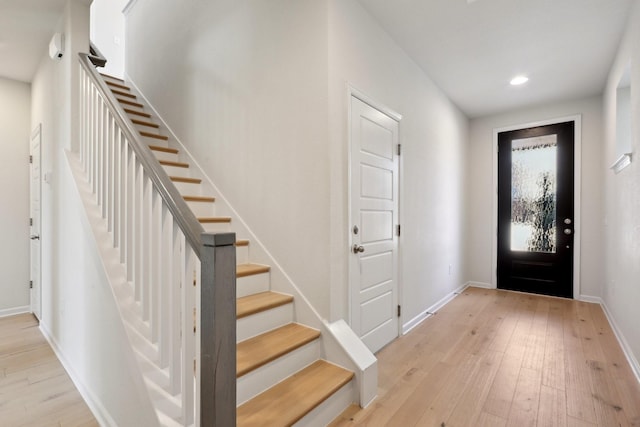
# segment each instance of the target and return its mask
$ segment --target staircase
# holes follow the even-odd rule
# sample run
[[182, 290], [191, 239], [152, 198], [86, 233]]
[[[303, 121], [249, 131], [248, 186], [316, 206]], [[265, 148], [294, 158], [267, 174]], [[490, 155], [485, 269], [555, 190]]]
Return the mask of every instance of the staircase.
[[[292, 425], [319, 426], [328, 424], [354, 401], [354, 373], [322, 359], [323, 351], [320, 331], [295, 322], [294, 300], [292, 296], [271, 291], [270, 266], [251, 262], [251, 242], [246, 239], [239, 239], [235, 242], [237, 265], [236, 271], [237, 289], [236, 315], [237, 319], [237, 426], [287, 426]], [[192, 176], [189, 161], [171, 142], [134, 92], [123, 80], [103, 75], [103, 79], [135, 127], [205, 230], [214, 232], [233, 231], [232, 217], [216, 215], [216, 201], [199, 178]], [[173, 417], [159, 409], [159, 419], [168, 426]], [[129, 327], [136, 330], [135, 320]], [[151, 367], [146, 375], [153, 375]], [[139, 339], [145, 340], [143, 333]]]

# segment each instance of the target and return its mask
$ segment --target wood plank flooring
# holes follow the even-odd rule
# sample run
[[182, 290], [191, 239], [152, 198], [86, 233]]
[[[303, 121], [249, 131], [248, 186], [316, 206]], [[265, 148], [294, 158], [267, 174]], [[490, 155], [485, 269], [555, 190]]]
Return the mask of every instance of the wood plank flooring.
[[503, 291], [469, 288], [408, 334], [398, 339], [378, 353], [379, 381], [378, 398], [366, 409], [350, 407], [333, 423], [332, 427], [358, 425], [375, 426], [425, 426], [429, 427], [486, 426], [496, 427], [505, 426], [611, 427], [640, 426], [640, 385], [633, 374], [600, 306], [571, 300]]
[[63, 427], [70, 426], [79, 427], [98, 426], [97, 422], [38, 328], [38, 321], [30, 314], [0, 318], [0, 427]]

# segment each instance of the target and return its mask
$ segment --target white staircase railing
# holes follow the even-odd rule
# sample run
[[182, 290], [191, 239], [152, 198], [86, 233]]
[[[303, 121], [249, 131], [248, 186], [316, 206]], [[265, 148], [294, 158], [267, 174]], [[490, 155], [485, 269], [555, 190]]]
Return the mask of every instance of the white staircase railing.
[[145, 371], [151, 361], [157, 371], [152, 378], [145, 378], [160, 418], [169, 417], [175, 423], [186, 426], [234, 426], [236, 417], [235, 292], [235, 233], [207, 234], [140, 136], [86, 54], [80, 54], [80, 137], [79, 156], [87, 179], [109, 230], [113, 247], [118, 249], [134, 296], [133, 311], [136, 318], [136, 332], [143, 337], [152, 351], [139, 356], [146, 358]]

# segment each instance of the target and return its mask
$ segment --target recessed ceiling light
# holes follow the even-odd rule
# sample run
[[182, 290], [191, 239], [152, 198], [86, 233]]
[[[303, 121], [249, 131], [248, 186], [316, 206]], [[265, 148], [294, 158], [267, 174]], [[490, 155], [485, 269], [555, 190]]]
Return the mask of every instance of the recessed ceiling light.
[[515, 86], [524, 84], [525, 83], [529, 80], [529, 78], [523, 75], [521, 75], [514, 77], [510, 82], [510, 84]]

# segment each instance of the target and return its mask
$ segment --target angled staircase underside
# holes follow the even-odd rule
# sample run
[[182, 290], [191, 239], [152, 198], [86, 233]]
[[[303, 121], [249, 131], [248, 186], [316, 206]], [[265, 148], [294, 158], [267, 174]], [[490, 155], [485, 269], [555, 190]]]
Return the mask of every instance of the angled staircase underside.
[[[295, 302], [292, 296], [271, 291], [271, 266], [251, 262], [251, 241], [239, 238], [235, 243], [237, 262], [236, 276], [237, 280], [237, 426], [251, 426], [326, 425], [345, 408], [354, 402], [354, 373], [322, 359], [321, 331], [296, 322], [294, 307]], [[122, 80], [103, 75], [105, 81], [137, 130], [207, 232], [235, 231], [231, 216], [216, 216], [216, 200], [208, 191], [200, 178], [192, 176], [189, 160], [176, 148], [171, 145], [170, 138], [162, 134], [161, 127], [129, 86]], [[138, 342], [136, 350], [143, 353], [152, 351], [155, 343], [149, 342], [148, 334], [135, 332], [144, 329], [144, 322], [133, 318], [125, 320]], [[147, 381], [155, 383], [160, 390], [163, 382], [153, 378], [160, 369], [153, 366], [154, 357], [142, 357], [149, 365], [143, 372]], [[163, 410], [160, 403], [159, 418], [163, 424], [171, 424], [171, 410]]]

